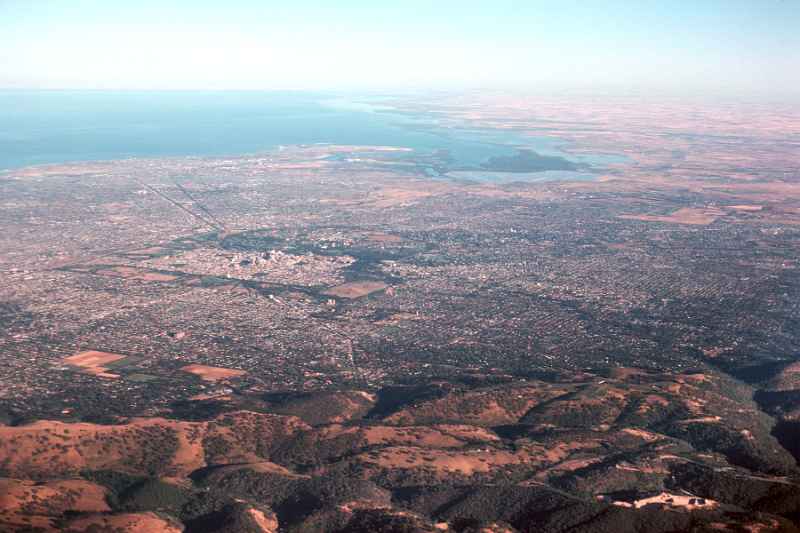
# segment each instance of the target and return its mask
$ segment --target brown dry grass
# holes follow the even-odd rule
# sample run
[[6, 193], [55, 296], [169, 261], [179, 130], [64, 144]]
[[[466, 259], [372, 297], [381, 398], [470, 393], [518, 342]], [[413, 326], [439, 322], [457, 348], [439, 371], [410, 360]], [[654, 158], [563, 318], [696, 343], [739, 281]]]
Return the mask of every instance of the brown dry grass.
[[8, 512], [0, 511], [0, 530], [4, 533], [29, 533], [34, 530], [37, 533], [48, 533], [61, 531], [56, 525], [56, 519], [52, 517], [37, 515], [33, 515], [26, 513]]
[[104, 365], [126, 358], [125, 355], [116, 354], [97, 351], [86, 351], [64, 358], [62, 361], [68, 364], [77, 367], [87, 373], [100, 377], [115, 379], [121, 376], [108, 372], [108, 368]]
[[625, 428], [621, 430], [621, 432], [632, 436], [637, 437], [647, 442], [654, 442], [663, 439], [665, 436], [636, 428]]
[[441, 191], [423, 190], [408, 188], [410, 189], [392, 188], [385, 188], [372, 195], [369, 200], [373, 208], [380, 208], [399, 207], [412, 205]]
[[217, 381], [229, 379], [241, 376], [247, 373], [242, 370], [194, 364], [182, 367], [181, 370], [198, 376], [205, 381]]
[[448, 448], [461, 447], [465, 445], [465, 441], [439, 431], [426, 427], [408, 427], [377, 426], [365, 428], [364, 432], [367, 443], [371, 445], [400, 445], [404, 444], [413, 445], [429, 448]]
[[566, 393], [571, 387], [551, 387], [541, 384], [490, 392], [477, 392], [458, 395], [450, 395], [443, 398], [420, 403], [400, 410], [386, 418], [385, 422], [394, 425], [422, 425], [437, 421], [449, 421], [478, 426], [491, 426], [515, 423], [535, 405]]
[[488, 473], [513, 465], [543, 468], [564, 461], [569, 455], [587, 445], [586, 443], [562, 443], [546, 446], [538, 443], [520, 444], [514, 451], [488, 447], [466, 450], [439, 448], [425, 448], [413, 446], [391, 446], [357, 455], [354, 460], [366, 467], [367, 474], [381, 472], [394, 472], [398, 470], [413, 470], [420, 469], [429, 471], [441, 479], [454, 475], [471, 476], [475, 474]]
[[122, 266], [117, 266], [112, 268], [96, 270], [95, 274], [113, 277], [120, 277], [126, 279], [156, 282], [168, 282], [176, 280], [176, 276], [134, 267]]
[[391, 325], [400, 322], [409, 320], [414, 321], [423, 319], [422, 315], [415, 313], [401, 312], [397, 312], [399, 313], [394, 313], [382, 320], [376, 321], [375, 324], [383, 326], [386, 325]]
[[344, 426], [336, 424], [318, 430], [318, 436], [323, 439], [331, 439], [347, 434], [362, 437], [361, 446], [403, 446], [408, 445], [429, 448], [461, 448], [470, 444], [481, 443], [490, 444], [500, 441], [499, 437], [485, 428], [465, 425], [406, 426], [368, 426], [361, 428]]
[[657, 222], [692, 225], [706, 225], [710, 224], [725, 213], [719, 209], [701, 208], [682, 208], [668, 215], [620, 215], [619, 218], [631, 220], [635, 220], [651, 222]]
[[213, 392], [211, 393], [203, 393], [191, 396], [188, 400], [195, 401], [204, 401], [208, 400], [225, 401], [225, 402], [232, 401], [232, 396], [223, 393], [217, 392]]
[[214, 476], [223, 476], [229, 473], [243, 470], [262, 473], [274, 474], [288, 478], [295, 479], [306, 479], [310, 476], [298, 474], [282, 466], [272, 462], [266, 461], [258, 461], [258, 462], [238, 464], [216, 468], [214, 471]]
[[654, 394], [646, 394], [642, 399], [637, 409], [637, 414], [644, 414], [650, 411], [655, 407], [660, 406], [665, 407], [670, 405], [670, 401], [665, 397]]
[[[139, 475], [150, 475], [155, 452], [152, 448], [154, 439], [167, 437], [168, 447], [157, 450], [164, 455], [158, 458], [158, 475], [180, 478], [199, 468], [213, 464], [226, 464], [263, 461], [257, 450], [272, 438], [283, 438], [300, 429], [311, 429], [297, 418], [240, 411], [224, 415], [217, 419], [205, 422], [188, 422], [157, 418], [135, 419], [125, 424], [105, 425], [43, 421], [21, 426], [0, 426], [0, 462], [10, 474], [19, 477], [53, 477], [73, 475], [83, 470], [114, 470]], [[212, 439], [220, 443], [214, 455], [204, 448], [203, 442]]]
[[372, 232], [365, 235], [366, 240], [374, 242], [385, 243], [396, 243], [403, 242], [402, 238], [398, 236], [384, 233], [380, 232]]
[[33, 166], [14, 171], [14, 175], [21, 177], [73, 176], [89, 175], [99, 173], [113, 172], [115, 168], [113, 164], [109, 164], [100, 162], [90, 162], [88, 163], [78, 163], [56, 164]]
[[362, 297], [385, 289], [389, 286], [383, 282], [367, 281], [360, 282], [350, 282], [332, 287], [322, 292], [323, 295], [352, 299]]
[[97, 351], [86, 351], [71, 356], [65, 357], [64, 361], [69, 364], [85, 368], [100, 367], [114, 361], [123, 359], [127, 356], [116, 354]]
[[428, 468], [443, 477], [454, 473], [462, 475], [470, 476], [476, 473], [486, 473], [496, 468], [508, 465], [520, 464], [526, 462], [536, 462], [534, 458], [523, 453], [514, 453], [506, 451], [494, 450], [490, 452], [473, 451], [465, 452], [460, 452], [436, 449], [429, 449], [405, 446], [383, 448], [374, 455], [363, 454], [358, 458], [368, 465], [373, 465], [382, 470], [402, 470]]
[[103, 487], [87, 481], [78, 479], [53, 481], [42, 483], [37, 483], [33, 481], [5, 478], [0, 478], [0, 513], [19, 512], [41, 516], [59, 516], [68, 511], [81, 512], [105, 512], [110, 510], [106, 502], [107, 490]]
[[74, 519], [68, 523], [67, 530], [74, 533], [85, 532], [106, 531], [120, 533], [181, 533], [184, 529], [176, 524], [168, 521], [151, 512], [144, 512], [140, 513], [129, 513], [114, 515], [91, 515]]
[[554, 466], [537, 473], [535, 479], [544, 480], [550, 475], [557, 475], [582, 469], [602, 461], [603, 457], [588, 457], [590, 458], [571, 459], [555, 464]]

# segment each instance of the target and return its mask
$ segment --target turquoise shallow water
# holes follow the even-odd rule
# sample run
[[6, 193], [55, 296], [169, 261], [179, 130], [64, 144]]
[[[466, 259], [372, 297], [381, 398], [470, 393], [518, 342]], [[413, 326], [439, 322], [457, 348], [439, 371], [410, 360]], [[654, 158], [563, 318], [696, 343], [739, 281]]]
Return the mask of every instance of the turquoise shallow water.
[[[420, 156], [446, 150], [449, 154], [453, 168], [476, 168], [492, 157], [513, 155], [521, 145], [544, 154], [563, 155], [558, 139], [522, 137], [519, 133], [447, 129], [437, 126], [432, 118], [390, 112], [392, 108], [356, 99], [324, 94], [261, 92], [137, 92], [61, 91], [0, 91], [0, 170], [39, 164], [146, 157], [242, 155], [267, 151], [282, 145], [326, 143], [357, 145], [382, 145], [412, 148]], [[593, 163], [575, 158], [576, 163]]]

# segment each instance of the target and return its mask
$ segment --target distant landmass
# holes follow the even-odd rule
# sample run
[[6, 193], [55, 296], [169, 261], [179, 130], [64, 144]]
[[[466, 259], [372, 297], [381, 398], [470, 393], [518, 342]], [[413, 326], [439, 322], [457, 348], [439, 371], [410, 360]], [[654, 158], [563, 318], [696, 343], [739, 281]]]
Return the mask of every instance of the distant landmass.
[[481, 165], [484, 169], [493, 171], [523, 173], [529, 172], [552, 171], [575, 171], [579, 169], [578, 165], [562, 157], [554, 156], [543, 156], [531, 150], [519, 150], [517, 154], [510, 156], [494, 156], [489, 158], [489, 160]]

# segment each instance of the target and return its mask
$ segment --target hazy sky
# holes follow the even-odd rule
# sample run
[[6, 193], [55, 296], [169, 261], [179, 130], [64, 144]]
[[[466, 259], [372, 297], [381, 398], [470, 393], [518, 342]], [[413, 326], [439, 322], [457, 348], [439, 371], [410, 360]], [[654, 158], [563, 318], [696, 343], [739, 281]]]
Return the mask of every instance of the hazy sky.
[[800, 0], [556, 0], [188, 0], [0, 0], [0, 87], [74, 88], [251, 89], [292, 88], [319, 89], [391, 89], [479, 87], [522, 88], [594, 87], [644, 90], [796, 92], [800, 86]]

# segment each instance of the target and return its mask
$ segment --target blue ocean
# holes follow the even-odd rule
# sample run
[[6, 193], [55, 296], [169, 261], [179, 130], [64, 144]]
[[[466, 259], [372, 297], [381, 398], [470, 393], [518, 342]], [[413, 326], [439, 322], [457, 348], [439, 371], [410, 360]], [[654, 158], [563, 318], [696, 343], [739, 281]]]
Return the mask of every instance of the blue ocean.
[[283, 145], [323, 143], [402, 146], [426, 152], [443, 149], [450, 150], [454, 157], [467, 163], [476, 162], [510, 150], [496, 144], [440, 133], [420, 119], [390, 112], [378, 106], [354, 103], [330, 95], [244, 92], [201, 93], [195, 92], [0, 91], [0, 170], [39, 164], [73, 161], [192, 155], [215, 156], [259, 153]]
[[[494, 131], [443, 127], [433, 115], [403, 113], [383, 104], [386, 99], [371, 97], [356, 98], [330, 94], [273, 92], [174, 92], [26, 91], [0, 90], [0, 170], [43, 164], [83, 161], [180, 156], [234, 156], [263, 153], [285, 145], [329, 143], [348, 145], [375, 145], [411, 148], [420, 156], [446, 151], [454, 168], [478, 168], [491, 157], [514, 155], [519, 148], [531, 149], [541, 154], [562, 156], [583, 164], [608, 163], [608, 156], [571, 157], [560, 150], [564, 144], [555, 138], [526, 136], [514, 131]], [[591, 179], [593, 174], [572, 174], [573, 179]]]

